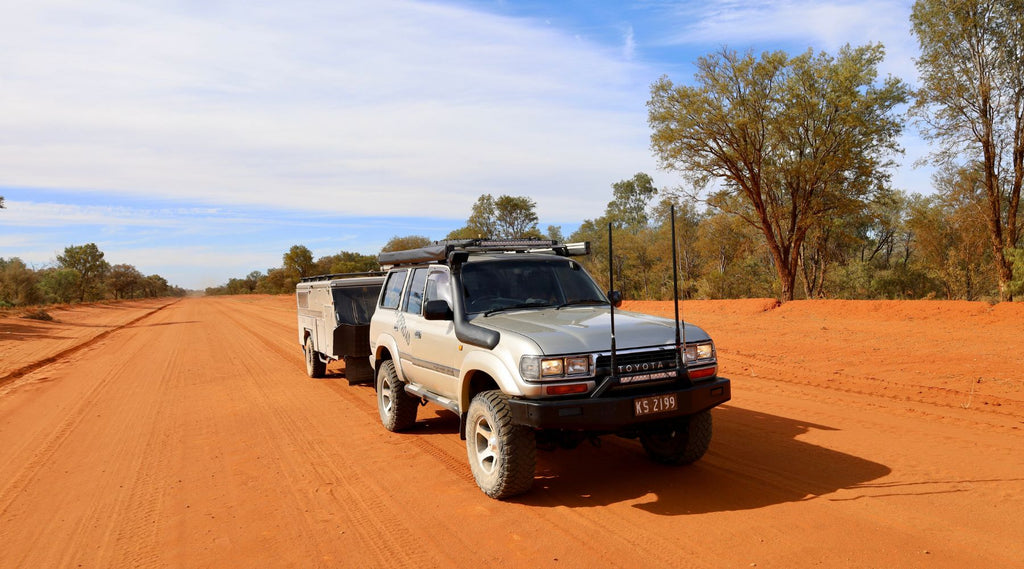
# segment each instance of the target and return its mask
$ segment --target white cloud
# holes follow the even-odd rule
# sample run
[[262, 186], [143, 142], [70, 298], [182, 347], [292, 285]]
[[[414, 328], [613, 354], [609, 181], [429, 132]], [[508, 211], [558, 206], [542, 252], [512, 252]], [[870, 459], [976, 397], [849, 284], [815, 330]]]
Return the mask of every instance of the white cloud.
[[[557, 211], [641, 169], [655, 169], [647, 148], [644, 96], [631, 85], [631, 69], [618, 58], [549, 29], [457, 8], [412, 2], [261, 4], [129, 4], [100, 0], [88, 3], [45, 1], [19, 5], [0, 25], [0, 71], [6, 86], [0, 93], [0, 185], [98, 190], [222, 203], [277, 205], [356, 215], [452, 215], [485, 191], [556, 197], [550, 205], [538, 199], [540, 212]], [[598, 216], [604, 204], [584, 210], [583, 216]], [[633, 50], [628, 34], [624, 51]]]
[[685, 25], [664, 41], [674, 44], [728, 45], [738, 50], [757, 42], [805, 44], [802, 49], [812, 48], [834, 53], [845, 44], [862, 45], [871, 42], [880, 42], [886, 47], [887, 59], [880, 67], [880, 72], [912, 81], [917, 75], [912, 61], [918, 52], [916, 42], [909, 31], [910, 1], [894, 2], [890, 0], [833, 0], [829, 1], [807, 0], [779, 0], [759, 1], [736, 0], [697, 5], [691, 4], [680, 5], [674, 16]]
[[623, 58], [628, 61], [634, 60], [636, 45], [634, 34], [634, 30], [632, 26], [627, 26], [623, 40]]

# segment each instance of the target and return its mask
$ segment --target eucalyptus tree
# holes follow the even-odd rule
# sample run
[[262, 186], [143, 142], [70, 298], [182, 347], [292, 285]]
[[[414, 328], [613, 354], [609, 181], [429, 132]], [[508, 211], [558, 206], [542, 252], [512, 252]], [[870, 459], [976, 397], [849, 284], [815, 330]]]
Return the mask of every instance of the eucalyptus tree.
[[641, 172], [636, 174], [630, 179], [620, 181], [613, 184], [613, 200], [608, 203], [606, 209], [606, 215], [617, 228], [628, 229], [631, 233], [636, 234], [647, 227], [649, 222], [648, 212], [651, 202], [658, 193], [658, 189], [654, 185], [653, 180], [648, 174]]
[[78, 278], [76, 282], [74, 295], [79, 302], [98, 299], [102, 297], [102, 286], [106, 276], [110, 269], [109, 263], [104, 258], [104, 254], [94, 242], [79, 246], [69, 246], [65, 248], [63, 254], [57, 256], [58, 268], [63, 269], [69, 269], [77, 272]]
[[893, 155], [901, 150], [896, 141], [904, 126], [894, 110], [908, 100], [908, 89], [902, 81], [890, 77], [879, 83], [876, 68], [885, 55], [881, 44], [842, 48], [836, 57], [811, 51], [792, 57], [781, 51], [767, 52], [756, 58], [750, 51], [742, 55], [726, 48], [698, 59], [693, 85], [675, 85], [665, 76], [652, 85], [648, 106], [652, 145], [662, 167], [683, 173], [693, 184], [695, 194], [703, 195], [710, 206], [739, 217], [762, 233], [777, 270], [781, 300], [793, 300], [801, 249], [811, 229], [864, 207], [867, 199], [887, 186]]
[[1024, 0], [918, 0], [913, 7], [910, 23], [922, 49], [917, 64], [922, 84], [912, 111], [921, 123], [924, 136], [940, 145], [932, 158], [939, 164], [956, 167], [980, 163], [986, 203], [985, 215], [1001, 299], [1012, 300], [1013, 262], [1007, 253], [1019, 245], [1021, 228], [1020, 200], [1024, 168], [1024, 9]]
[[464, 227], [454, 230], [448, 234], [447, 239], [482, 238], [507, 239], [541, 237], [538, 227], [538, 217], [536, 213], [536, 203], [530, 197], [502, 195], [495, 199], [491, 194], [482, 194], [472, 206], [470, 215]]

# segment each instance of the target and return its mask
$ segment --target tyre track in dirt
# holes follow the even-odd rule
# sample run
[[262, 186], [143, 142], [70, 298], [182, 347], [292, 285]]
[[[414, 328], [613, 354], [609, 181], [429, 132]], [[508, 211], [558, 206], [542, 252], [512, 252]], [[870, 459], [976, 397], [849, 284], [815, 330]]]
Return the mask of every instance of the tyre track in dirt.
[[[398, 511], [394, 506], [387, 489], [357, 469], [341, 469], [324, 442], [330, 438], [329, 433], [321, 430], [319, 424], [283, 410], [293, 405], [280, 405], [282, 397], [297, 406], [304, 401], [296, 397], [297, 390], [281, 383], [282, 378], [264, 375], [244, 357], [237, 363], [247, 371], [248, 376], [259, 383], [261, 397], [258, 401], [265, 413], [274, 417], [274, 424], [282, 428], [284, 438], [296, 445], [313, 470], [312, 480], [296, 469], [291, 472], [296, 488], [306, 487], [307, 491], [294, 494], [297, 500], [314, 502], [325, 497], [322, 489], [327, 488], [326, 496], [337, 506], [345, 505], [348, 517], [347, 530], [355, 532], [366, 550], [360, 554], [373, 566], [418, 567], [444, 557], [443, 550], [423, 547], [396, 550], [378, 537], [392, 533], [414, 535], [419, 532], [407, 522], [408, 514]], [[251, 326], [251, 319], [226, 310], [220, 314], [248, 334], [245, 343], [258, 350], [260, 346], [270, 349], [294, 373], [299, 371], [301, 362], [296, 350], [283, 349], [284, 328], [278, 320], [272, 320], [260, 315], [254, 315], [254, 319], [275, 325]], [[307, 515], [307, 525], [315, 528], [318, 521]], [[329, 414], [338, 413], [340, 409], [326, 408]], [[293, 336], [294, 330], [288, 329], [286, 336]]]
[[[90, 342], [89, 346], [101, 351], [116, 345], [117, 359], [106, 362], [102, 370], [90, 370], [86, 360], [91, 351], [78, 349], [65, 359], [65, 368], [83, 372], [63, 377], [56, 373], [49, 381], [55, 383], [71, 381], [83, 376], [94, 381], [64, 408], [66, 413], [50, 430], [40, 429], [34, 442], [38, 450], [30, 455], [9, 485], [0, 492], [0, 520], [8, 515], [20, 500], [38, 493], [49, 486], [63, 504], [73, 506], [57, 510], [29, 533], [34, 544], [14, 566], [73, 566], [84, 563], [106, 566], [124, 565], [117, 558], [135, 567], [153, 566], [153, 527], [156, 509], [150, 486], [152, 456], [161, 452], [155, 443], [156, 431], [148, 426], [159, 401], [159, 383], [151, 385], [133, 381], [140, 353], [152, 353], [142, 338], [120, 333], [116, 330]], [[78, 488], [47, 484], [62, 469], [68, 472], [79, 470], [93, 473]], [[88, 463], [94, 459], [81, 451], [86, 439], [104, 438], [104, 463]], [[121, 406], [116, 403], [122, 397], [147, 393], [152, 396], [133, 398], [133, 405]], [[43, 380], [38, 373], [25, 377], [28, 382]], [[54, 546], [53, 535], [65, 535], [59, 546]], [[139, 438], [134, 431], [140, 429], [149, 436]], [[145, 317], [133, 320], [134, 324], [151, 321]], [[134, 388], [135, 394], [122, 391], [125, 386]]]
[[733, 369], [740, 369], [751, 377], [766, 376], [775, 381], [811, 386], [817, 388], [900, 401], [919, 403], [950, 408], [967, 408], [973, 406], [980, 412], [1016, 417], [1021, 415], [1024, 407], [1019, 401], [991, 395], [942, 387], [899, 383], [881, 378], [861, 376], [835, 371], [824, 378], [822, 372], [789, 362], [782, 364], [765, 355], [738, 352], [734, 350], [719, 350], [719, 361]]
[[179, 297], [167, 303], [149, 311], [123, 324], [118, 325], [106, 330], [71, 347], [63, 350], [55, 354], [7, 372], [0, 376], [0, 387], [15, 380], [27, 374], [64, 359], [102, 340], [113, 333], [128, 327], [181, 300]]

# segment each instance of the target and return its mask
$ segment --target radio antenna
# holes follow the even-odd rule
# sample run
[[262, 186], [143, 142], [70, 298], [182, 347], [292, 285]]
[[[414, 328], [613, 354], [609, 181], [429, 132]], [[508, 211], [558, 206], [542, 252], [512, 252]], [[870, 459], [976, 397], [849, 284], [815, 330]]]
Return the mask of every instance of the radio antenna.
[[[615, 302], [609, 298], [610, 313], [610, 334], [611, 332], [610, 344], [610, 371], [609, 378], [614, 378], [616, 371], [616, 346], [615, 323]], [[614, 265], [612, 227], [612, 222], [608, 223], [608, 245], [609, 267], [609, 294], [612, 294], [614, 290]]]
[[675, 332], [677, 367], [688, 378], [688, 373], [685, 354], [686, 345], [685, 340], [685, 322], [681, 321], [680, 316], [680, 305], [679, 294], [678, 271], [675, 216], [675, 205], [671, 203], [670, 208], [671, 223], [670, 221], [672, 246], [673, 297], [675, 314]]

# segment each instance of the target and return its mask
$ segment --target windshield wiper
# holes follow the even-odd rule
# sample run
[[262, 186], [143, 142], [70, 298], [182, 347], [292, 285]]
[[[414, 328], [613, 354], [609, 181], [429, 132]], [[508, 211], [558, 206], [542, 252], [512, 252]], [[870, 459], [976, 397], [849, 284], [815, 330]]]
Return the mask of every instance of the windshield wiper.
[[580, 305], [606, 305], [609, 303], [607, 301], [598, 299], [578, 299], [576, 300], [569, 301], [558, 306], [556, 309], [560, 309], [566, 307]]
[[523, 303], [492, 309], [484, 312], [483, 316], [488, 316], [492, 314], [504, 311], [519, 309], [530, 308], [551, 307], [553, 304], [541, 301], [535, 301], [533, 302]]

